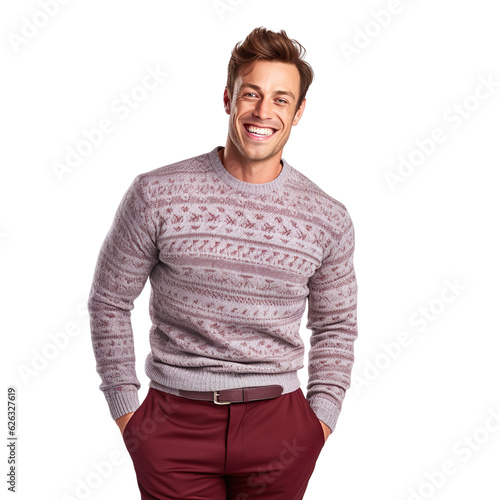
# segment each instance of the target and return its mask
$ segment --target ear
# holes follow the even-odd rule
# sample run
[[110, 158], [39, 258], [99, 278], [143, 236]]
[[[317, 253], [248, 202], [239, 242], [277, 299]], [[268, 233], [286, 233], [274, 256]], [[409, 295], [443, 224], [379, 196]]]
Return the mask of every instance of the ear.
[[305, 109], [306, 101], [305, 97], [295, 114], [293, 119], [292, 124], [294, 126], [298, 124], [303, 113]]
[[223, 100], [224, 102], [224, 108], [227, 114], [230, 115], [231, 111], [231, 97], [229, 94], [229, 92], [227, 87], [226, 85], [224, 92]]

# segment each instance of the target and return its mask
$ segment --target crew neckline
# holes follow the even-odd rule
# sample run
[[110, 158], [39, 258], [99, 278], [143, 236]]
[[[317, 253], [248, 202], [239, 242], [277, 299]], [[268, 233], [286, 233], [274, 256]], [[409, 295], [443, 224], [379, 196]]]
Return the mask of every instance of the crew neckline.
[[232, 187], [240, 191], [257, 194], [262, 193], [269, 193], [274, 191], [281, 190], [282, 187], [291, 170], [291, 166], [287, 163], [283, 157], [281, 158], [282, 168], [278, 176], [271, 181], [263, 183], [252, 183], [241, 180], [234, 176], [225, 168], [220, 159], [218, 153], [224, 146], [217, 146], [208, 154], [211, 165], [221, 180]]

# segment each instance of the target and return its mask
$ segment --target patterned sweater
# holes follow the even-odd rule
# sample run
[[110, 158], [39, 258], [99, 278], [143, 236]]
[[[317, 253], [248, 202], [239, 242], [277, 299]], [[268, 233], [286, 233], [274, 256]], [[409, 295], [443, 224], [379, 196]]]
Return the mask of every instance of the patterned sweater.
[[311, 331], [308, 370], [307, 399], [318, 418], [334, 430], [350, 380], [354, 356], [353, 344], [357, 336], [357, 284], [353, 265], [354, 229], [347, 208], [282, 159], [282, 170], [274, 180], [262, 184], [244, 182], [229, 173], [218, 158], [218, 145], [210, 152], [137, 175], [123, 197], [99, 253], [88, 302], [92, 343], [103, 392], [113, 420], [140, 407], [137, 391], [141, 385], [136, 375], [133, 332], [130, 318], [134, 303], [149, 277], [151, 287], [149, 340], [151, 349], [145, 360], [145, 370], [152, 388], [178, 395], [178, 389], [208, 391], [232, 388], [280, 384], [288, 394], [301, 386], [296, 372], [304, 366], [304, 345], [298, 329], [308, 302], [307, 328]]

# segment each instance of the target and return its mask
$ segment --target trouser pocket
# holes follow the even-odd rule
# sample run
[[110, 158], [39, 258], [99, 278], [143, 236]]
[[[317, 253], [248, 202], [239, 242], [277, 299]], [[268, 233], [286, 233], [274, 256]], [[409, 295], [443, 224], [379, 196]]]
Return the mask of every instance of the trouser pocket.
[[313, 422], [312, 424], [316, 429], [316, 433], [319, 437], [320, 442], [322, 447], [325, 443], [325, 440], [323, 428], [321, 422], [312, 408], [309, 402], [305, 397], [301, 389], [299, 389], [302, 402], [310, 416]]
[[134, 451], [138, 447], [140, 436], [142, 435], [141, 428], [144, 424], [145, 420], [144, 419], [148, 409], [151, 405], [152, 393], [152, 388], [149, 388], [148, 392], [145, 398], [129, 420], [126, 425], [122, 434], [126, 446], [129, 452]]

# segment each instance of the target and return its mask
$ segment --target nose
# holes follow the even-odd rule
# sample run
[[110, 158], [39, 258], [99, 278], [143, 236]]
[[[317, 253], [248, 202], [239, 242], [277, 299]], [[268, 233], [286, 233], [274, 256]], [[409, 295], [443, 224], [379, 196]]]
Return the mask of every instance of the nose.
[[271, 115], [271, 102], [267, 99], [260, 99], [256, 104], [253, 114], [255, 116], [263, 120], [270, 117]]

